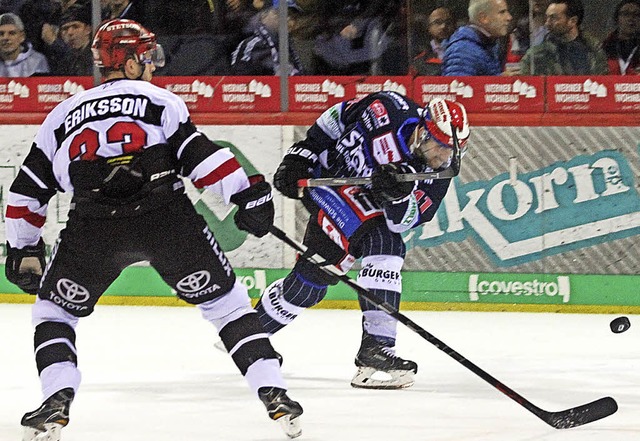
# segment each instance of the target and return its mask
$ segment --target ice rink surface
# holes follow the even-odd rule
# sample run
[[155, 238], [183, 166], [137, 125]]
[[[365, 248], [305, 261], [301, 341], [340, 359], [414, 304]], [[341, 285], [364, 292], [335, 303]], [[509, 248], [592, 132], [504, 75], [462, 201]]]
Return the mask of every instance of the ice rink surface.
[[[413, 332], [399, 324], [398, 354], [420, 364], [414, 387], [396, 392], [352, 389], [349, 382], [355, 370], [353, 361], [360, 339], [360, 313], [356, 311], [309, 310], [272, 340], [285, 359], [283, 369], [293, 399], [300, 401], [306, 411], [302, 417], [303, 434], [300, 440], [322, 441], [640, 441], [640, 320], [631, 315], [632, 328], [623, 334], [613, 334], [608, 327], [613, 315], [463, 312], [405, 312], [407, 316], [498, 379], [544, 410], [555, 411], [583, 404], [608, 395], [616, 398], [620, 411], [607, 418], [578, 428], [559, 430], [550, 427]], [[71, 424], [63, 430], [63, 441], [114, 441], [286, 440], [278, 425], [268, 419], [262, 404], [252, 395], [228, 355], [213, 348], [217, 337], [212, 326], [200, 318], [196, 308], [99, 306], [91, 317], [82, 319], [77, 329], [77, 347], [84, 381], [71, 409]], [[33, 355], [29, 305], [0, 305], [0, 441], [21, 440], [20, 418], [25, 411], [36, 409], [41, 399]]]

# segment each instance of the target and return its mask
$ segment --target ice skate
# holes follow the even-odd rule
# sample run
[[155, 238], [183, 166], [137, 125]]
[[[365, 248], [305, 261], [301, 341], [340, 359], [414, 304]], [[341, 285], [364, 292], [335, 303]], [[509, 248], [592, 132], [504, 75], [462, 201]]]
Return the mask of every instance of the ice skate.
[[285, 433], [290, 438], [296, 438], [300, 436], [302, 432], [300, 425], [299, 417], [304, 412], [299, 403], [290, 399], [286, 394], [286, 390], [275, 387], [263, 387], [258, 390], [259, 397], [266, 407], [270, 418], [279, 422]]
[[60, 435], [61, 429], [67, 425], [69, 421], [69, 409], [74, 397], [74, 392], [72, 388], [66, 388], [57, 392], [45, 400], [39, 408], [31, 412], [26, 413], [21, 420], [21, 424], [24, 428], [23, 441], [60, 441]]
[[417, 365], [415, 362], [401, 358], [395, 355], [395, 351], [393, 347], [387, 346], [368, 335], [365, 335], [358, 353], [355, 360], [355, 363], [358, 369], [351, 382], [351, 386], [357, 388], [384, 389], [397, 389], [411, 387], [414, 383], [414, 376], [417, 372]]

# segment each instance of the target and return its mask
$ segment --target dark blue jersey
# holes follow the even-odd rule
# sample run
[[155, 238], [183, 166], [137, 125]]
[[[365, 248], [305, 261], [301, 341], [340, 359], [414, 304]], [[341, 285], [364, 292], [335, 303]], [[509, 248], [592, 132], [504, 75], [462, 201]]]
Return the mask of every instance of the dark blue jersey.
[[[399, 93], [385, 91], [371, 94], [361, 99], [342, 102], [333, 106], [324, 112], [308, 130], [307, 138], [293, 145], [289, 151], [288, 155], [302, 155], [314, 162], [317, 177], [370, 177], [376, 168], [383, 164], [394, 163], [401, 163], [409, 165], [417, 172], [432, 171], [427, 166], [412, 155], [410, 148], [412, 134], [423, 119], [423, 109], [414, 102]], [[385, 203], [383, 208], [388, 227], [395, 232], [402, 232], [432, 219], [447, 191], [450, 179], [428, 180], [419, 182], [414, 193], [399, 201]]]

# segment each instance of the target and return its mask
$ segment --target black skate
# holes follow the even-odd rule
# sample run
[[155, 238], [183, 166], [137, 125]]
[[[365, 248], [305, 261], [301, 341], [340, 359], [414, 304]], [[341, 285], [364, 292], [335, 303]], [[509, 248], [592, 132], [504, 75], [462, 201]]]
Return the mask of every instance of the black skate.
[[357, 388], [384, 389], [397, 389], [411, 387], [414, 383], [414, 376], [417, 372], [417, 365], [415, 362], [401, 358], [395, 355], [395, 351], [393, 347], [388, 346], [367, 335], [363, 337], [361, 346], [355, 360], [355, 363], [358, 369], [351, 382], [351, 386]]
[[74, 397], [74, 392], [72, 388], [66, 388], [57, 392], [45, 400], [39, 408], [31, 412], [26, 413], [21, 420], [21, 424], [24, 428], [23, 441], [60, 441], [60, 435], [61, 429], [67, 425], [69, 421], [69, 409]]
[[301, 435], [302, 431], [300, 427], [299, 417], [304, 412], [299, 403], [290, 399], [286, 394], [286, 390], [275, 387], [263, 387], [258, 390], [259, 397], [266, 407], [268, 414], [271, 419], [279, 421], [286, 435], [290, 438], [295, 438]]

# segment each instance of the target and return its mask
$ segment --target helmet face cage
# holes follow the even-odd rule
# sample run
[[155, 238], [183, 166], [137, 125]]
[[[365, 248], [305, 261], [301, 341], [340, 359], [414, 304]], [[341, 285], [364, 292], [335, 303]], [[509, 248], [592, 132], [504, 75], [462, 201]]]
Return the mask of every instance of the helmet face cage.
[[141, 63], [151, 63], [160, 68], [164, 65], [164, 53], [161, 46], [157, 44], [155, 35], [133, 20], [115, 19], [104, 22], [96, 33], [92, 45], [93, 58], [96, 66], [115, 70], [122, 69], [127, 59], [132, 58]]

